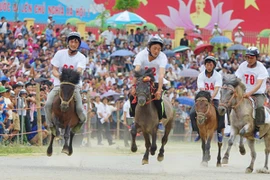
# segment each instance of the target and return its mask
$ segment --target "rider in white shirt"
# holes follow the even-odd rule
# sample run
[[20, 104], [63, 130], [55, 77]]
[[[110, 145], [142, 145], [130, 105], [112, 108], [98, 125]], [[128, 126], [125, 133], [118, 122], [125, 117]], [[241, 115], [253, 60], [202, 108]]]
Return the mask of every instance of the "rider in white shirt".
[[[49, 126], [51, 130], [55, 136], [56, 132], [55, 126], [52, 121], [52, 106], [54, 98], [59, 92], [60, 88], [60, 80], [59, 80], [61, 73], [62, 68], [69, 68], [76, 69], [78, 72], [83, 73], [86, 67], [87, 58], [81, 53], [77, 51], [80, 46], [81, 42], [81, 38], [79, 33], [75, 32], [71, 32], [67, 37], [68, 49], [58, 50], [51, 61], [52, 67], [53, 67], [52, 72], [53, 77], [54, 81], [54, 87], [50, 92], [47, 97], [47, 100], [45, 106], [45, 110], [48, 128]], [[80, 121], [78, 123], [83, 124], [86, 119], [86, 118], [83, 112], [82, 98], [80, 92], [80, 88], [82, 84], [81, 80], [79, 84], [80, 85], [77, 85], [75, 89], [76, 108], [77, 116], [78, 114]], [[76, 132], [81, 127], [77, 126], [78, 128], [72, 130]]]
[[[212, 100], [215, 107], [218, 108], [220, 96], [220, 89], [222, 86], [222, 76], [215, 69], [217, 62], [216, 63], [216, 58], [212, 56], [207, 56], [204, 60], [205, 70], [200, 73], [197, 80], [197, 84], [198, 90], [203, 91], [201, 90], [208, 91], [209, 91], [211, 95], [211, 100]], [[219, 116], [217, 112], [218, 122], [218, 130], [217, 128], [218, 136], [218, 141], [222, 143], [222, 129], [225, 128], [224, 117], [225, 116]], [[193, 130], [198, 131], [195, 118], [196, 116], [195, 108], [194, 106], [191, 110], [190, 114], [190, 118], [192, 122], [193, 128]], [[200, 138], [198, 135], [195, 140], [197, 142]]]
[[257, 61], [259, 57], [259, 50], [255, 47], [249, 47], [247, 51], [246, 52], [246, 61], [242, 62], [239, 67], [235, 73], [236, 76], [241, 79], [242, 83], [244, 83], [246, 87], [246, 92], [244, 96], [245, 97], [247, 98], [252, 97], [256, 99], [256, 106], [257, 104], [255, 119], [255, 132], [258, 131], [258, 125], [260, 125], [264, 124], [265, 120], [264, 103], [266, 98], [265, 94], [266, 88], [266, 82], [269, 75], [266, 68], [265, 67], [260, 61]]
[[[159, 119], [166, 118], [166, 116], [162, 111], [162, 104], [161, 106], [162, 101], [161, 97], [163, 86], [163, 81], [165, 74], [165, 68], [168, 62], [167, 56], [161, 51], [164, 47], [164, 43], [162, 39], [158, 36], [153, 36], [148, 43], [148, 47], [143, 50], [137, 54], [135, 59], [134, 61], [135, 71], [140, 71], [141, 69], [145, 69], [152, 68], [153, 74], [155, 78], [155, 86], [156, 90], [155, 95], [156, 100], [153, 101], [157, 107]], [[134, 89], [131, 93], [130, 99], [131, 105], [131, 113], [130, 115], [134, 117], [135, 115], [135, 108], [137, 103], [132, 103], [135, 94], [135, 90]], [[160, 124], [158, 129], [162, 130], [163, 128], [162, 124]], [[134, 83], [132, 84], [136, 84], [136, 78], [134, 78]]]

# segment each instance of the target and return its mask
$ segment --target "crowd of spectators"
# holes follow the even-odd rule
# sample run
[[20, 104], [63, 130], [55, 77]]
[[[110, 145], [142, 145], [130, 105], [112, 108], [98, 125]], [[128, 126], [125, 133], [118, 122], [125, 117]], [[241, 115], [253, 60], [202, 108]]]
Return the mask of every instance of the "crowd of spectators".
[[[55, 23], [50, 15], [48, 19], [48, 23], [45, 29], [40, 29], [39, 25], [34, 25], [27, 29], [27, 22], [17, 21], [12, 25], [3, 17], [1, 17], [0, 28], [0, 113], [0, 141], [3, 142], [13, 143], [16, 138], [16, 134], [21, 131], [29, 134], [22, 136], [28, 144], [37, 144], [37, 123], [36, 84], [40, 84], [41, 111], [43, 128], [43, 137], [45, 143], [47, 136], [45, 114], [42, 108], [46, 100], [46, 96], [52, 87], [50, 61], [57, 50], [66, 48], [66, 38], [69, 33], [78, 29], [68, 23], [59, 28], [55, 28]], [[89, 60], [86, 69], [83, 74], [82, 96], [85, 109], [85, 113], [90, 112], [90, 120], [92, 132], [91, 137], [97, 137], [97, 143], [102, 146], [102, 129], [104, 128], [106, 132], [105, 136], [109, 144], [113, 144], [114, 131], [116, 128], [117, 118], [120, 117], [121, 125], [125, 139], [125, 145], [128, 146], [128, 129], [131, 122], [124, 121], [128, 115], [123, 107], [128, 98], [129, 90], [132, 84], [133, 72], [133, 63], [135, 56], [125, 57], [109, 57], [113, 52], [120, 49], [124, 49], [132, 51], [135, 55], [147, 46], [148, 41], [153, 35], [158, 35], [164, 39], [165, 45], [164, 51], [172, 49], [172, 40], [169, 33], [164, 32], [160, 29], [156, 32], [146, 27], [133, 29], [129, 33], [123, 29], [113, 29], [108, 25], [108, 29], [99, 34], [99, 38], [90, 31], [82, 40], [87, 43], [88, 49], [82, 48], [81, 51]], [[169, 82], [167, 85], [169, 89], [166, 94], [171, 100], [176, 111], [176, 121], [173, 133], [177, 139], [184, 140], [191, 132], [188, 113], [190, 107], [178, 103], [177, 98], [181, 96], [185, 96], [193, 98], [196, 91], [196, 78], [184, 77], [180, 76], [181, 71], [188, 69], [194, 69], [198, 71], [204, 71], [203, 59], [207, 55], [203, 52], [195, 57], [192, 48], [180, 53], [176, 53], [175, 56], [168, 57], [168, 63], [166, 69], [166, 78]], [[214, 53], [218, 61], [216, 69], [223, 75], [229, 73], [234, 73], [241, 62], [245, 61], [245, 56], [240, 52], [228, 52], [226, 45], [217, 49]], [[106, 113], [111, 113], [111, 120], [107, 123], [102, 123], [97, 121], [100, 108], [109, 107]], [[268, 54], [261, 54], [260, 60], [269, 68], [270, 59]], [[87, 110], [87, 92], [90, 92], [90, 106]], [[107, 98], [102, 98], [105, 93], [112, 93], [107, 103]], [[185, 44], [191, 44], [193, 40], [184, 39]], [[269, 87], [267, 93], [268, 99], [270, 96], [270, 88]], [[83, 131], [89, 131], [85, 125]], [[82, 144], [85, 145], [85, 138]]]

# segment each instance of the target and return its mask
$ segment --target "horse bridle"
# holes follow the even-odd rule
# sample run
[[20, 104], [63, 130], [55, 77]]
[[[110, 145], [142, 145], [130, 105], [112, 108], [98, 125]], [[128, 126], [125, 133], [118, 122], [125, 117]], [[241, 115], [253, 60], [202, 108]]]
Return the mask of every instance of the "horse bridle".
[[241, 97], [240, 101], [234, 106], [231, 104], [233, 99], [237, 97], [238, 97], [238, 95], [236, 91], [235, 92], [235, 88], [232, 88], [228, 86], [224, 86], [220, 88], [223, 89], [228, 89], [232, 91], [233, 93], [232, 97], [227, 101], [229, 102], [224, 103], [220, 102], [219, 105], [220, 106], [222, 106], [226, 108], [230, 107], [230, 106], [234, 109], [239, 106], [241, 102], [243, 99], [243, 97]]
[[197, 104], [199, 100], [200, 101], [206, 101], [207, 103], [207, 107], [208, 105], [206, 112], [198, 112], [196, 108], [196, 105], [195, 107], [195, 111], [197, 115], [198, 118], [199, 116], [203, 117], [198, 119], [202, 119], [199, 123], [199, 124], [203, 124], [206, 119], [207, 119], [206, 115], [207, 115], [210, 109], [210, 102], [208, 102], [207, 98], [203, 97], [198, 97], [200, 98], [196, 99], [196, 103], [194, 104]]
[[64, 101], [62, 97], [61, 96], [61, 85], [65, 84], [69, 85], [76, 86], [75, 84], [68, 82], [64, 82], [60, 83], [60, 85], [59, 96], [62, 104], [64, 104], [68, 105], [74, 97], [75, 93], [74, 92], [68, 101]]
[[[145, 97], [147, 101], [146, 102], [145, 104], [149, 104], [151, 101], [156, 100], [156, 96], [155, 98], [151, 98], [153, 93], [152, 91], [154, 91], [153, 88], [153, 84], [152, 86], [151, 82], [149, 82], [150, 88], [150, 94], [151, 92], [150, 98], [145, 92], [141, 92], [137, 93], [136, 94], [137, 97], [141, 95]], [[146, 82], [141, 82], [144, 83]]]

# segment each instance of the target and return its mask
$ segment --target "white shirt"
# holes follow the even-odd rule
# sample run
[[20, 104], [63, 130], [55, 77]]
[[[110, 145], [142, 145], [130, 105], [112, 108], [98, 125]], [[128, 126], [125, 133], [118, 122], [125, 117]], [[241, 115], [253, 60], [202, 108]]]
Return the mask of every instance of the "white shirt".
[[2, 24], [2, 27], [0, 29], [0, 34], [3, 34], [1, 33], [6, 34], [7, 32], [7, 22], [0, 22], [0, 27]]
[[[70, 56], [68, 53], [68, 49], [64, 49], [56, 52], [56, 53], [51, 61], [51, 64], [56, 67], [59, 68], [59, 72], [61, 72], [63, 67], [68, 68], [72, 68], [75, 70], [78, 68], [82, 68], [82, 71], [84, 71], [86, 67], [86, 64], [87, 60], [85, 56], [79, 52], [77, 52], [77, 54], [73, 56]], [[60, 85], [60, 80], [52, 75], [52, 76], [54, 80], [54, 86], [56, 86]], [[79, 84], [81, 86], [82, 84], [81, 80]]]
[[106, 45], [110, 45], [110, 43], [114, 41], [114, 35], [112, 31], [106, 30], [102, 33], [101, 32], [101, 36], [106, 39], [105, 41]]
[[163, 52], [160, 52], [157, 58], [150, 62], [148, 56], [148, 52], [146, 47], [145, 49], [139, 52], [136, 57], [133, 64], [134, 66], [139, 65], [140, 65], [142, 69], [154, 68], [153, 69], [154, 76], [155, 78], [155, 82], [158, 82], [159, 74], [159, 69], [161, 68], [165, 68], [168, 62], [168, 60], [166, 56]]
[[[213, 75], [209, 78], [206, 76], [205, 71], [202, 71], [199, 75], [197, 81], [197, 85], [198, 89], [202, 88], [210, 92], [212, 96], [215, 87], [222, 87], [222, 78], [221, 74], [214, 70]], [[219, 100], [220, 98], [220, 91], [218, 91], [218, 92], [214, 98], [215, 99]]]
[[[129, 99], [124, 103], [123, 108], [123, 113], [126, 112], [126, 118], [130, 118], [130, 112], [129, 114], [130, 104], [130, 100]], [[123, 120], [124, 119], [123, 114], [121, 120]]]
[[263, 82], [261, 86], [254, 94], [261, 94], [265, 93], [266, 89], [266, 81], [269, 76], [269, 75], [266, 68], [265, 67], [261, 62], [257, 61], [256, 67], [252, 68], [247, 67], [248, 64], [247, 61], [242, 62], [239, 67], [235, 73], [236, 76], [241, 79], [242, 83], [244, 83], [246, 87], [246, 92], [250, 92], [256, 86], [257, 80], [262, 79], [263, 79]]
[[115, 84], [116, 82], [115, 78], [109, 76], [109, 77], [106, 78], [106, 85], [108, 86], [109, 85], [109, 81], [111, 81], [111, 85]]
[[101, 118], [99, 114], [98, 113], [99, 112], [101, 112], [104, 106], [103, 107], [103, 103], [99, 102], [100, 103], [94, 102], [95, 106], [97, 109], [98, 119], [99, 118]]
[[236, 42], [241, 44], [242, 42], [242, 38], [244, 37], [244, 33], [241, 31], [239, 32], [238, 30], [234, 35], [235, 39], [235, 43]]
[[218, 36], [222, 34], [222, 32], [220, 28], [214, 28], [212, 31], [212, 35], [214, 36]]

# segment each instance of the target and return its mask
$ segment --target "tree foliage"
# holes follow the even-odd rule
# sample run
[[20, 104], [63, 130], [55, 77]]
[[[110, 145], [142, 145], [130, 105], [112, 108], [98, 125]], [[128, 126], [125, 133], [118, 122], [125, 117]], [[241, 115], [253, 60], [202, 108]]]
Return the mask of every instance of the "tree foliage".
[[124, 10], [133, 11], [134, 9], [138, 9], [140, 5], [140, 1], [138, 0], [116, 0], [115, 7], [114, 5], [113, 9], [118, 10]]

